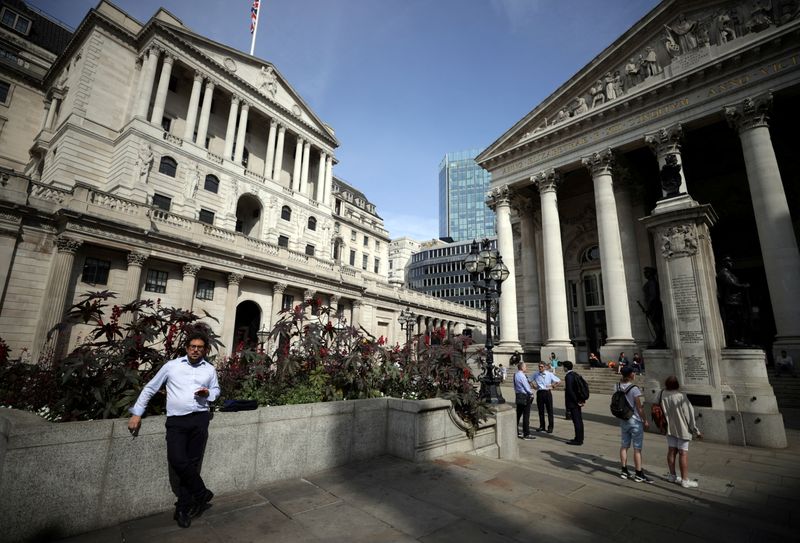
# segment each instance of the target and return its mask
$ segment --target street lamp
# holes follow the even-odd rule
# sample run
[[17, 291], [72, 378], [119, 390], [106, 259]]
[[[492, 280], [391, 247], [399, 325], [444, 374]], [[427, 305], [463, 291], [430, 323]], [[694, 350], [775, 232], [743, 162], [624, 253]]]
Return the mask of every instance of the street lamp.
[[500, 377], [495, 375], [493, 363], [493, 354], [492, 309], [493, 301], [500, 298], [501, 292], [501, 284], [509, 277], [509, 269], [503, 264], [502, 257], [497, 250], [492, 248], [490, 240], [485, 239], [480, 242], [472, 241], [470, 254], [464, 259], [464, 265], [471, 277], [473, 287], [484, 293], [484, 303], [486, 314], [486, 366], [481, 381], [480, 397], [493, 403], [505, 403], [500, 388]]
[[264, 351], [264, 343], [268, 340], [269, 336], [269, 331], [265, 329], [265, 325], [262, 325], [261, 329], [256, 333], [258, 339], [259, 345], [259, 350], [262, 355]]
[[417, 315], [408, 307], [402, 311], [398, 317], [398, 321], [402, 330], [406, 331], [406, 345], [410, 344], [416, 323]]

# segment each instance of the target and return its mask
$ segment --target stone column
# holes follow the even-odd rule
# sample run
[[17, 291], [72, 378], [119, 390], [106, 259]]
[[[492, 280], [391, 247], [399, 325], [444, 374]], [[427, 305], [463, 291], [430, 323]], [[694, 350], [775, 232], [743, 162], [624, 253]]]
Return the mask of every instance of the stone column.
[[[316, 291], [312, 289], [305, 289], [303, 295], [303, 302], [315, 299]], [[313, 313], [313, 309], [310, 305], [305, 308], [305, 318], [310, 319]]]
[[[123, 305], [133, 302], [139, 298], [141, 277], [143, 266], [149, 257], [147, 254], [134, 251], [127, 254], [127, 272], [126, 285], [121, 302]], [[134, 314], [129, 313], [122, 316], [121, 323], [125, 324], [129, 323], [133, 320]]]
[[303, 140], [298, 134], [297, 139], [295, 153], [292, 178], [292, 188], [300, 193], [302, 187], [301, 178], [301, 170], [303, 151]]
[[606, 346], [610, 352], [617, 351], [631, 350], [634, 346], [631, 325], [630, 312], [619, 228], [619, 222], [613, 186], [612, 169], [615, 160], [610, 148], [587, 157], [582, 158], [582, 163], [589, 171], [593, 180], [604, 298], [604, 304], [607, 327], [607, 337]]
[[238, 129], [234, 154], [234, 161], [237, 165], [241, 165], [244, 151], [247, 125], [249, 110], [249, 103], [242, 101]]
[[[658, 162], [659, 172], [666, 163], [667, 156], [675, 156], [678, 165], [681, 165], [680, 172], [681, 179], [679, 193], [688, 194], [687, 186], [683, 169], [680, 148], [680, 141], [683, 137], [682, 126], [678, 123], [649, 134], [645, 134], [645, 141], [651, 148], [656, 155]], [[662, 196], [666, 196], [666, 192], [662, 190]]]
[[45, 120], [44, 129], [51, 130], [53, 127], [56, 111], [58, 108], [58, 98], [53, 97], [50, 102], [50, 103]]
[[203, 95], [200, 119], [198, 127], [196, 144], [202, 148], [206, 148], [205, 139], [206, 139], [215, 85], [213, 81], [208, 80], [205, 86], [205, 90]]
[[800, 356], [800, 283], [797, 279], [800, 268], [800, 254], [795, 236], [790, 212], [768, 126], [772, 95], [768, 94], [746, 99], [742, 103], [725, 108], [725, 114], [729, 121], [738, 131], [741, 142], [765, 271], [776, 328], [776, 336], [773, 349], [776, 354], [786, 349], [797, 363]]
[[285, 127], [281, 125], [278, 128], [274, 167], [272, 174], [272, 178], [277, 181], [279, 181], [282, 168], [284, 150], [285, 136]]
[[174, 62], [175, 58], [172, 54], [166, 53], [164, 57], [153, 109], [150, 121], [153, 124], [160, 125], [164, 112], [172, 66]]
[[59, 334], [55, 333], [48, 339], [48, 333], [63, 319], [70, 279], [74, 265], [75, 255], [84, 242], [64, 235], [59, 235], [55, 240], [56, 250], [50, 269], [40, 312], [40, 317], [34, 342], [32, 346], [31, 359], [34, 363], [39, 361], [40, 356], [51, 354], [57, 357], [59, 344]]
[[239, 293], [239, 285], [244, 276], [236, 273], [230, 273], [227, 277], [227, 291], [225, 303], [225, 311], [223, 321], [223, 327], [221, 340], [227, 348], [227, 354], [232, 353], [235, 347], [234, 343], [234, 331], [237, 305]]
[[273, 328], [279, 319], [279, 315], [282, 309], [282, 303], [283, 295], [288, 285], [284, 283], [276, 283], [273, 285], [272, 306], [270, 320], [270, 329]]
[[361, 323], [361, 317], [362, 301], [357, 299], [358, 300], [353, 300], [352, 307], [352, 315], [351, 326], [358, 328]]
[[325, 172], [326, 159], [326, 155], [324, 152], [320, 151], [318, 172], [314, 198], [318, 202], [323, 202], [324, 196]]
[[193, 306], [193, 302], [195, 294], [196, 278], [197, 275], [200, 270], [200, 266], [191, 264], [185, 264], [182, 268], [183, 273], [182, 290], [181, 303], [183, 309], [191, 311]]
[[189, 103], [186, 115], [186, 124], [183, 137], [184, 141], [194, 141], [194, 132], [197, 120], [197, 116], [202, 86], [203, 77], [199, 72], [195, 72], [193, 82]]
[[269, 124], [269, 128], [267, 141], [266, 156], [263, 173], [262, 175], [267, 178], [272, 177], [273, 167], [274, 167], [275, 149], [276, 134], [277, 130], [277, 123], [273, 118]]
[[152, 93], [158, 59], [160, 55], [160, 50], [154, 47], [150, 47], [144, 54], [145, 56], [140, 77], [140, 82], [135, 111], [135, 116], [140, 117], [146, 120]]
[[510, 275], [502, 284], [502, 294], [499, 300], [499, 314], [500, 336], [498, 346], [502, 351], [509, 351], [520, 350], [517, 313], [516, 282], [510, 200], [512, 193], [507, 184], [490, 191], [487, 200], [487, 205], [494, 210], [496, 217], [497, 244], [499, 253], [503, 258], [503, 262], [508, 269]]
[[561, 176], [553, 169], [538, 174], [531, 179], [539, 188], [542, 218], [542, 242], [543, 246], [547, 324], [547, 339], [545, 345], [540, 352], [541, 360], [546, 360], [550, 352], [555, 352], [560, 360], [575, 360], [575, 351], [570, 341], [569, 330], [568, 310], [560, 222], [556, 190]]
[[228, 160], [232, 160], [234, 141], [236, 126], [236, 120], [240, 98], [236, 95], [232, 95], [231, 100], [227, 124], [224, 148], [224, 159]]
[[536, 254], [534, 206], [526, 199], [517, 199], [516, 205], [520, 219], [521, 248], [521, 259], [523, 283], [522, 288], [524, 308], [524, 352], [538, 352], [542, 344], [542, 334], [540, 318], [539, 283]]
[[340, 314], [339, 305], [339, 301], [340, 297], [335, 294], [330, 295], [329, 306], [333, 311], [334, 315], [338, 317]]
[[325, 179], [325, 183], [323, 195], [323, 203], [329, 206], [331, 205], [332, 176], [332, 169], [333, 157], [329, 155], [326, 158]]
[[309, 141], [305, 141], [304, 145], [302, 162], [301, 177], [302, 188], [301, 192], [308, 195], [308, 189], [309, 169], [310, 159], [311, 145]]

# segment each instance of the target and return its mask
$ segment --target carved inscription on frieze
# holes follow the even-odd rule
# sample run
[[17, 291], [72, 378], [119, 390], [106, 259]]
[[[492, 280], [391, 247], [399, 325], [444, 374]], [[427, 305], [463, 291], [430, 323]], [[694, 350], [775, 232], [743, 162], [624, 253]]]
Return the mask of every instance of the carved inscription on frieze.
[[705, 359], [697, 355], [689, 355], [684, 358], [683, 363], [684, 384], [707, 384], [709, 381], [709, 370]]

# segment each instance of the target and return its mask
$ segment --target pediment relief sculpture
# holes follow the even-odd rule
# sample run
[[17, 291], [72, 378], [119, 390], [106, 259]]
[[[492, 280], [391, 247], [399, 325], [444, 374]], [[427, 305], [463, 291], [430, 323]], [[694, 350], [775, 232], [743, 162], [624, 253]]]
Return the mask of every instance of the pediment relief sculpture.
[[266, 96], [274, 98], [278, 90], [277, 77], [272, 66], [267, 67], [262, 67], [259, 75], [258, 86], [259, 91]]

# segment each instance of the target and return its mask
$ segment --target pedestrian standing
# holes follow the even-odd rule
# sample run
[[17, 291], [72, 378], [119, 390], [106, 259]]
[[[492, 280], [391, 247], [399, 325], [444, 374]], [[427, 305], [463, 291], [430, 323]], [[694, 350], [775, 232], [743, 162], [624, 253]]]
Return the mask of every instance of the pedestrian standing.
[[[653, 483], [644, 473], [642, 466], [642, 453], [644, 430], [650, 426], [645, 416], [642, 401], [642, 392], [634, 383], [635, 373], [631, 367], [626, 366], [621, 369], [622, 379], [614, 389], [624, 391], [626, 401], [634, 412], [629, 419], [620, 421], [621, 440], [620, 455], [621, 468], [620, 477], [624, 479], [631, 479], [637, 482]], [[633, 444], [635, 473], [632, 477], [627, 467], [628, 450]]]
[[[517, 371], [514, 376], [514, 384], [517, 419], [518, 437], [528, 440], [536, 438], [530, 434], [530, 412], [532, 400], [532, 390], [526, 373], [527, 367], [525, 363], [521, 361], [517, 363]], [[522, 421], [522, 432], [519, 431], [520, 418]]]
[[[667, 443], [668, 447], [667, 462], [669, 470], [668, 481], [680, 484], [685, 488], [697, 488], [699, 483], [695, 480], [690, 480], [688, 474], [688, 446], [693, 437], [701, 439], [702, 435], [697, 426], [693, 408], [686, 395], [680, 391], [678, 379], [674, 376], [669, 376], [665, 382], [665, 389], [662, 393], [660, 402], [667, 421]], [[679, 457], [680, 477], [676, 475], [676, 457]]]
[[578, 398], [577, 387], [578, 376], [573, 370], [573, 362], [564, 360], [563, 365], [566, 371], [564, 379], [565, 383], [565, 407], [570, 413], [574, 428], [574, 438], [566, 444], [579, 446], [583, 445], [584, 437], [584, 427], [582, 417], [582, 407], [586, 403]]
[[552, 391], [561, 381], [552, 371], [546, 371], [546, 366], [544, 362], [540, 362], [538, 366], [538, 371], [533, 378], [533, 383], [536, 390], [536, 400], [539, 417], [539, 427], [535, 430], [538, 432], [545, 431], [545, 411], [547, 411], [548, 421], [546, 432], [552, 434], [554, 426]]

